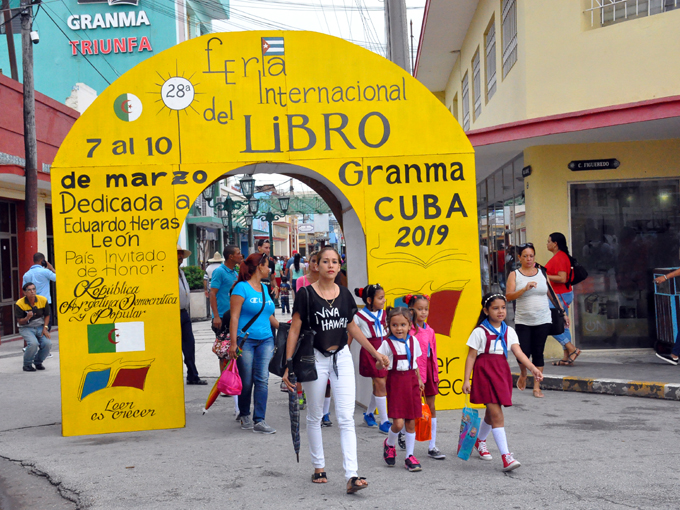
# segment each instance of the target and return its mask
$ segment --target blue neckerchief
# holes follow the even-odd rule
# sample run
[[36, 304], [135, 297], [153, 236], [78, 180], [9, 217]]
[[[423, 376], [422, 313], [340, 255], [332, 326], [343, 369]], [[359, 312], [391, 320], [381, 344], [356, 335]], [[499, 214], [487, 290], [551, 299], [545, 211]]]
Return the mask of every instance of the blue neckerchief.
[[374, 320], [374, 327], [376, 331], [377, 334], [378, 332], [381, 336], [385, 336], [384, 335], [382, 324], [380, 319], [382, 310], [377, 310], [377, 315], [373, 315], [369, 309], [364, 307], [364, 311], [368, 314], [368, 316]]
[[501, 322], [500, 332], [492, 326], [487, 318], [483, 321], [481, 325], [485, 327], [493, 333], [498, 336], [494, 342], [494, 350], [496, 349], [496, 345], [500, 338], [502, 346], [505, 357], [507, 358], [508, 354], [506, 336], [508, 327], [504, 321]]
[[407, 335], [407, 339], [399, 339], [393, 335], [388, 336], [391, 340], [399, 342], [404, 343], [406, 351], [407, 359], [409, 367], [409, 370], [412, 366], [411, 364], [412, 358], [412, 354], [409, 347], [408, 340], [411, 337]]

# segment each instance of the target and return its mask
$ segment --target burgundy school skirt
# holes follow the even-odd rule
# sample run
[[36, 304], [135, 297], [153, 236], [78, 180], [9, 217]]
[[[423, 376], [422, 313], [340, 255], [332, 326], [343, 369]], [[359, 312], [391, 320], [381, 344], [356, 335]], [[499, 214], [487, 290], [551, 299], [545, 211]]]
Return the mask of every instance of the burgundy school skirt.
[[418, 379], [415, 370], [400, 371], [394, 370], [390, 370], [388, 374], [386, 383], [387, 395], [388, 417], [394, 419], [416, 419], [422, 417], [422, 407]]
[[438, 373], [438, 369], [437, 362], [433, 355], [427, 358], [427, 371], [424, 392], [425, 396], [428, 397], [435, 396], [439, 394], [438, 389], [438, 385], [435, 379], [436, 374]]
[[513, 380], [507, 360], [503, 354], [482, 354], [477, 356], [473, 368], [472, 385], [470, 397], [470, 401], [475, 404], [487, 404], [492, 403], [499, 404], [506, 407], [512, 406], [512, 394]]
[[[378, 370], [376, 367], [376, 361], [367, 350], [362, 347], [360, 351], [359, 372], [361, 376], [373, 378], [383, 378], [387, 377], [387, 370]], [[369, 341], [376, 350], [382, 345], [382, 339], [368, 338]]]

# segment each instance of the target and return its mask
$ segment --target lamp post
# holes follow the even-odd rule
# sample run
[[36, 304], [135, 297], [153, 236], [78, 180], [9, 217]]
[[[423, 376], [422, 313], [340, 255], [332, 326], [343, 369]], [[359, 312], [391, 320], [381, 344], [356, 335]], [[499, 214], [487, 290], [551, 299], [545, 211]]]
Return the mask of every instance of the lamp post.
[[[227, 212], [226, 224], [224, 218], [222, 219], [224, 227], [228, 228], [228, 244], [234, 244], [234, 233], [232, 217], [232, 213], [237, 210], [246, 206], [246, 202], [238, 200], [233, 200], [229, 195], [224, 201], [220, 202], [215, 196], [214, 184], [203, 190], [202, 196], [210, 206], [215, 199], [214, 210], [222, 210]], [[240, 179], [241, 191], [248, 201], [253, 195], [255, 179], [247, 175]]]
[[259, 203], [259, 199], [250, 199], [249, 204], [249, 210], [251, 214], [261, 220], [268, 222], [269, 228], [269, 243], [273, 248], [273, 222], [282, 218], [285, 216], [289, 208], [290, 197], [279, 197], [279, 206], [283, 214], [280, 214], [270, 211], [260, 214], [258, 213]]

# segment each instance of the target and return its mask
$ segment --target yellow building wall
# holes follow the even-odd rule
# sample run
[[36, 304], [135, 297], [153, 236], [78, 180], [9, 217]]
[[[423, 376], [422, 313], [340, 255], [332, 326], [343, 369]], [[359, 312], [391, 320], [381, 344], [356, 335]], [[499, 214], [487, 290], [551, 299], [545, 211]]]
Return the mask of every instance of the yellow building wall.
[[552, 0], [529, 2], [531, 7], [523, 10], [527, 44], [524, 48], [527, 61], [526, 87], [528, 100], [526, 119], [660, 98], [680, 94], [680, 53], [679, 49], [680, 10], [625, 21], [609, 26], [591, 28], [590, 15], [583, 12], [586, 5], [590, 7], [590, 0]]
[[[680, 25], [680, 9], [637, 19], [632, 19], [608, 26], [597, 26], [591, 26], [590, 15], [583, 10], [590, 7], [590, 0], [517, 0], [518, 59], [504, 80], [502, 76], [502, 23], [501, 0], [481, 0], [471, 22], [458, 58], [451, 71], [444, 94], [446, 107], [450, 110], [455, 96], [458, 100], [458, 119], [463, 123], [461, 81], [467, 71], [470, 82], [471, 131], [522, 120], [666, 97], [680, 94], [680, 53], [678, 49], [678, 32]], [[493, 15], [496, 31], [497, 91], [488, 102], [485, 94], [486, 75], [484, 52], [484, 35]], [[481, 115], [475, 120], [473, 113], [472, 77], [472, 57], [480, 48], [483, 98]]]
[[[537, 263], [546, 264], [552, 255], [547, 249], [546, 242], [550, 232], [563, 232], [571, 246], [569, 191], [569, 183], [597, 182], [676, 177], [680, 177], [680, 168], [677, 163], [680, 156], [680, 139], [657, 141], [547, 146], [530, 147], [524, 151], [524, 164], [532, 167], [532, 174], [523, 181], [525, 186], [527, 240], [535, 245]], [[569, 161], [576, 160], [607, 159], [616, 157], [620, 162], [619, 169], [571, 172], [568, 168]], [[556, 357], [561, 355], [561, 347], [554, 339], [550, 338], [546, 347], [546, 356]]]
[[[502, 24], [501, 0], [480, 0], [463, 43], [460, 53], [449, 77], [445, 92], [446, 98], [445, 103], [449, 110], [457, 93], [458, 103], [458, 120], [463, 123], [462, 80], [467, 71], [469, 79], [469, 96], [471, 121], [470, 130], [481, 129], [526, 118], [527, 105], [526, 82], [526, 53], [524, 17], [525, 0], [518, 0], [517, 5], [518, 39], [518, 59], [504, 80], [502, 69]], [[486, 93], [485, 34], [493, 16], [496, 33], [496, 74], [497, 82], [495, 94], [487, 101]], [[473, 80], [472, 73], [472, 60], [477, 49], [480, 50], [482, 109], [478, 118], [474, 118]]]

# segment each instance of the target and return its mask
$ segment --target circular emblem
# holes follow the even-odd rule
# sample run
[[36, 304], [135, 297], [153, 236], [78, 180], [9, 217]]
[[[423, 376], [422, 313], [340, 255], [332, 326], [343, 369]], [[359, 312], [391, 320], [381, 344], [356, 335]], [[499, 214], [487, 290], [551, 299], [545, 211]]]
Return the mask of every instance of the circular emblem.
[[180, 77], [172, 77], [163, 83], [161, 90], [161, 97], [166, 107], [172, 110], [184, 110], [192, 103], [195, 93], [193, 85], [188, 79]]
[[117, 117], [122, 120], [128, 122], [134, 121], [140, 117], [143, 109], [141, 100], [135, 95], [127, 93], [128, 94], [123, 94], [117, 97], [114, 102], [114, 111]]

